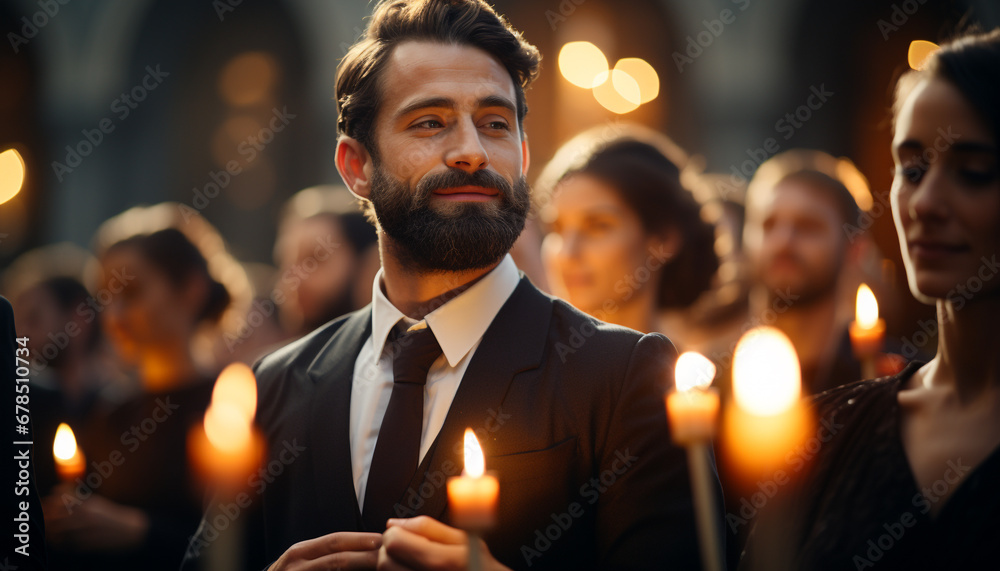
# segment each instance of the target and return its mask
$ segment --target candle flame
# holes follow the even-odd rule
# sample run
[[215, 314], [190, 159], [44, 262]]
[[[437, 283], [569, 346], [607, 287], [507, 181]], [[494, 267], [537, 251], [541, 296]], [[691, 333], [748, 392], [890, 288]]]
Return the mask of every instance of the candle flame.
[[699, 353], [689, 351], [680, 355], [675, 366], [675, 385], [678, 391], [686, 391], [696, 388], [703, 389], [708, 387], [716, 376], [716, 367], [711, 361]]
[[77, 443], [72, 429], [65, 423], [59, 423], [53, 445], [53, 454], [57, 460], [67, 461], [72, 460], [77, 453]]
[[213, 403], [206, 412], [204, 422], [205, 435], [216, 449], [226, 452], [236, 452], [245, 447], [251, 438], [251, 427], [248, 419], [244, 416], [243, 412], [235, 403], [225, 402]]
[[246, 447], [252, 438], [252, 424], [255, 412], [257, 399], [255, 378], [251, 369], [243, 363], [232, 363], [221, 372], [213, 390], [211, 403], [205, 414], [204, 423], [205, 435], [213, 446], [220, 451], [234, 453]]
[[859, 326], [865, 329], [871, 329], [877, 324], [879, 317], [879, 313], [877, 301], [870, 287], [866, 284], [862, 283], [858, 288], [856, 300], [856, 314], [855, 319]]
[[733, 394], [738, 406], [749, 413], [759, 416], [773, 416], [789, 410], [801, 396], [801, 372], [798, 358], [793, 345], [786, 335], [773, 327], [757, 327], [744, 334], [737, 344], [733, 362]]
[[212, 403], [232, 403], [245, 419], [252, 420], [254, 416], [257, 402], [255, 377], [251, 368], [243, 363], [237, 362], [229, 365], [221, 372], [214, 386], [212, 397]]
[[474, 432], [471, 428], [467, 428], [464, 435], [464, 469], [465, 475], [472, 477], [481, 477], [485, 472], [485, 462], [482, 449]]

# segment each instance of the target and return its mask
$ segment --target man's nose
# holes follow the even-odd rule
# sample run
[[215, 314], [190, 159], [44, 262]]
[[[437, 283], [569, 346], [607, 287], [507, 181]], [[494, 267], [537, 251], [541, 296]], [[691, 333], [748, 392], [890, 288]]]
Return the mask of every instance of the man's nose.
[[489, 163], [488, 155], [480, 140], [480, 134], [473, 121], [469, 120], [460, 121], [453, 132], [450, 140], [451, 146], [446, 155], [446, 163], [449, 167], [463, 170], [471, 174], [486, 167]]

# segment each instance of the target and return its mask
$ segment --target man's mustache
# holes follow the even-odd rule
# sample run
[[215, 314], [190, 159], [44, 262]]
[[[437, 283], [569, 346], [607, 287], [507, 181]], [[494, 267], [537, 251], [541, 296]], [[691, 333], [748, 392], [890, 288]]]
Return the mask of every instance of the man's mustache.
[[477, 186], [497, 190], [505, 199], [511, 196], [512, 184], [495, 172], [483, 169], [470, 174], [464, 170], [451, 168], [448, 171], [426, 176], [416, 185], [416, 193], [420, 200], [426, 200], [434, 191], [464, 186]]

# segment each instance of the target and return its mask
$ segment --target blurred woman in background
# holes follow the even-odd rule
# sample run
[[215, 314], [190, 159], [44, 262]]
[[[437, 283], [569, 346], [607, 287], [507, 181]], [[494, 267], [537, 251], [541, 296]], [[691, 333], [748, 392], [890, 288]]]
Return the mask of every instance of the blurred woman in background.
[[564, 145], [545, 169], [536, 185], [547, 199], [540, 213], [551, 229], [543, 244], [543, 256], [552, 292], [594, 317], [644, 332], [661, 331], [682, 347], [684, 342], [681, 331], [664, 331], [659, 316], [661, 310], [688, 308], [710, 287], [719, 263], [714, 247], [715, 228], [701, 218], [701, 205], [681, 182], [679, 163], [684, 161], [683, 153], [661, 135], [636, 127], [620, 126], [608, 134], [606, 127], [585, 132]]
[[[85, 477], [56, 489], [46, 500], [46, 525], [54, 562], [63, 563], [54, 568], [93, 569], [176, 569], [183, 556], [189, 536], [195, 531], [201, 516], [200, 493], [192, 487], [186, 444], [190, 427], [201, 420], [209, 403], [218, 365], [200, 358], [194, 342], [215, 326], [231, 303], [231, 293], [209, 272], [209, 263], [192, 241], [176, 228], [165, 229], [118, 239], [98, 252], [103, 272], [99, 290], [110, 292], [110, 302], [100, 308], [103, 327], [123, 361], [136, 370], [142, 391], [123, 402], [102, 402], [106, 412], [80, 432], [79, 442], [88, 464]], [[114, 233], [105, 227], [101, 237], [121, 236], [120, 227]], [[121, 219], [107, 223], [120, 226]]]

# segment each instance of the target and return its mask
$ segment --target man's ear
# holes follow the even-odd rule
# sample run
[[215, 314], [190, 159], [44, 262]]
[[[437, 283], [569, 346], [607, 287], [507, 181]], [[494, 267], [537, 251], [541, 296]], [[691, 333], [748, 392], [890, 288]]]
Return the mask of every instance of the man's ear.
[[530, 164], [530, 155], [528, 142], [527, 135], [524, 135], [521, 145], [522, 147], [522, 175], [527, 176], [528, 171]]
[[371, 157], [364, 145], [353, 138], [344, 136], [338, 140], [335, 159], [336, 168], [347, 186], [354, 194], [364, 199], [368, 199], [370, 192], [370, 182], [373, 166]]

